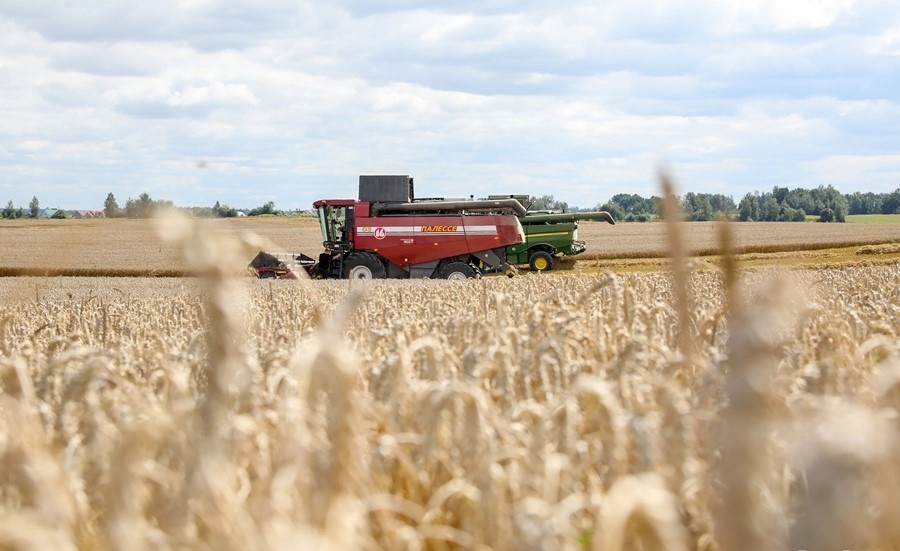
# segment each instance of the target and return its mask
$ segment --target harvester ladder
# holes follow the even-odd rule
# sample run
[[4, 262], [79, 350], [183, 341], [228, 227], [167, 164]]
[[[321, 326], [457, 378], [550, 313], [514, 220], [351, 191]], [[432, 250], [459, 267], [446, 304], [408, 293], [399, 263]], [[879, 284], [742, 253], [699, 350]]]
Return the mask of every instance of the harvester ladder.
[[343, 268], [344, 260], [348, 253], [347, 251], [343, 251], [338, 257], [337, 276], [339, 278], [343, 278]]

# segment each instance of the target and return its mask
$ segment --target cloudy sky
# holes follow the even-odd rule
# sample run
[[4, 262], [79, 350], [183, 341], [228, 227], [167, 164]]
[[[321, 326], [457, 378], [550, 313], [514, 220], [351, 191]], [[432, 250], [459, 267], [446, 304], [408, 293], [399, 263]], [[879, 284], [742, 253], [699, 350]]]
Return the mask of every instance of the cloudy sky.
[[34, 195], [44, 207], [99, 208], [110, 191], [121, 203], [144, 192], [183, 206], [211, 206], [216, 200], [240, 209], [274, 201], [278, 209], [307, 208], [317, 198], [356, 197], [358, 174], [411, 174], [419, 195], [455, 197], [493, 193], [550, 194], [575, 206], [595, 206], [617, 193], [656, 194], [659, 166], [669, 166], [681, 190], [741, 196], [749, 191], [834, 184], [840, 191], [891, 191], [900, 186], [900, 13], [895, 0], [476, 0], [435, 1], [177, 0], [84, 0], [0, 0], [0, 203], [26, 207]]

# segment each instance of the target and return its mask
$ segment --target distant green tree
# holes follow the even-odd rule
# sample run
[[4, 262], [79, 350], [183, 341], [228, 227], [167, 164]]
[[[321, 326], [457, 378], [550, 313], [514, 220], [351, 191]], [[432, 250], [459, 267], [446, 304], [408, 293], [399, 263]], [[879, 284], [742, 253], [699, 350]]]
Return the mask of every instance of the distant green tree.
[[544, 195], [540, 197], [530, 197], [529, 199], [532, 204], [529, 210], [535, 210], [539, 211], [542, 210], [561, 211], [565, 212], [569, 210], [569, 205], [565, 202], [556, 200], [552, 195]]
[[697, 201], [697, 195], [692, 192], [687, 192], [679, 201], [681, 210], [686, 220], [694, 220], [694, 211], [696, 207], [695, 204]]
[[40, 213], [40, 204], [38, 199], [35, 195], [31, 201], [29, 205], [29, 214], [31, 218], [37, 218]]
[[53, 219], [66, 219], [67, 217], [66, 213], [65, 211], [61, 209], [57, 209], [51, 217]]
[[249, 211], [248, 216], [272, 215], [276, 214], [274, 201], [269, 201], [262, 206], [253, 209]]
[[802, 209], [807, 213], [817, 215], [821, 207], [817, 203], [816, 199], [809, 190], [801, 188], [796, 188], [788, 193], [784, 200], [789, 206], [795, 209]]
[[781, 203], [778, 217], [776, 221], [785, 222], [789, 222], [794, 220], [797, 211], [784, 203]]
[[848, 195], [843, 196], [848, 203], [848, 214], [854, 215], [865, 214], [877, 214], [881, 213], [883, 199], [881, 194], [877, 194], [870, 192], [863, 193], [858, 192]]
[[649, 222], [651, 219], [651, 215], [644, 213], [634, 214], [630, 213], [623, 219], [627, 222]]
[[681, 208], [684, 214], [686, 220], [693, 221], [707, 221], [711, 219], [713, 215], [712, 206], [706, 194], [700, 194], [689, 192], [681, 199]]
[[828, 186], [820, 186], [816, 189], [811, 191], [820, 206], [820, 210], [826, 208], [830, 209], [834, 216], [834, 221], [839, 222], [844, 222], [846, 213], [848, 209], [847, 201], [845, 197], [833, 187], [830, 185]]
[[834, 206], [834, 221], [837, 222], [842, 223], [846, 222], [846, 208], [843, 203], [839, 203]]
[[5, 219], [11, 219], [15, 217], [16, 209], [12, 200], [10, 200], [2, 212], [2, 217]]
[[[212, 212], [214, 216], [222, 218], [233, 217], [237, 217], [237, 210], [227, 205], [221, 205], [219, 201], [216, 201], [215, 205], [212, 208]], [[274, 203], [271, 203], [273, 212], [274, 210]]]
[[882, 206], [881, 213], [886, 214], [900, 214], [900, 187], [893, 192], [885, 195], [882, 201]]
[[624, 220], [626, 216], [624, 210], [617, 204], [609, 201], [597, 206], [596, 210], [606, 211], [610, 213], [614, 220]]
[[767, 221], [777, 221], [780, 210], [778, 202], [771, 194], [767, 194], [767, 197], [764, 199], [760, 215], [760, 220]]
[[709, 199], [713, 212], [731, 217], [737, 213], [737, 207], [732, 197], [722, 194], [707, 194], [707, 198]]
[[780, 204], [784, 203], [789, 194], [789, 191], [787, 187], [782, 187], [774, 186], [772, 194], [776, 201]]
[[713, 209], [709, 198], [705, 196], [701, 196], [696, 199], [694, 206], [695, 208], [692, 214], [692, 219], [696, 221], [708, 221], [713, 219]]
[[631, 214], [652, 213], [652, 206], [648, 200], [636, 194], [627, 194], [623, 193], [614, 195], [609, 202], [616, 204], [620, 207], [625, 215]]
[[662, 219], [663, 205], [663, 198], [655, 195], [650, 197], [650, 198], [647, 202], [649, 209], [649, 213], [655, 215], [658, 219]]
[[127, 199], [125, 207], [125, 214], [127, 217], [138, 218], [148, 218], [152, 216], [157, 203], [150, 197], [148, 193], [144, 192], [139, 195], [137, 200], [129, 198]]
[[140, 194], [137, 203], [138, 212], [140, 217], [149, 217], [151, 214], [151, 210], [153, 206], [153, 199], [145, 192]]
[[830, 208], [827, 207], [820, 210], [818, 222], [833, 222], [835, 219], [835, 215], [834, 211]]
[[616, 220], [635, 221], [648, 221], [655, 217], [660, 218], [662, 201], [660, 197], [654, 196], [648, 199], [636, 194], [623, 194], [615, 194], [610, 200], [598, 206], [599, 210], [605, 210], [611, 213]]
[[113, 218], [117, 217], [121, 215], [121, 210], [113, 193], [110, 192], [104, 202], [104, 215], [108, 218]]
[[739, 206], [739, 221], [755, 221], [759, 219], [759, 206], [758, 197], [748, 192], [742, 199]]

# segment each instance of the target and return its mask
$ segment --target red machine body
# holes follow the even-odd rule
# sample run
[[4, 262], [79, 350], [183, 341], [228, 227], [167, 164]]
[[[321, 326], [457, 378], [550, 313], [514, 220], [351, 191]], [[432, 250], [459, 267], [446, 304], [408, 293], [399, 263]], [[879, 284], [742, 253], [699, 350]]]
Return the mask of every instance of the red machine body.
[[409, 216], [398, 215], [392, 216], [356, 218], [354, 249], [373, 251], [398, 266], [411, 265], [493, 249], [522, 242], [524, 235], [515, 217], [499, 215], [455, 216], [442, 215], [424, 216]]

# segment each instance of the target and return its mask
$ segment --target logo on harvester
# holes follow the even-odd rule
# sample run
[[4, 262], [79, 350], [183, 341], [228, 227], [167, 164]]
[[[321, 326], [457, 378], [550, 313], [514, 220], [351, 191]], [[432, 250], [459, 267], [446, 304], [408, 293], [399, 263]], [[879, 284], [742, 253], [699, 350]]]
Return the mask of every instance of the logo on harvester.
[[386, 236], [386, 232], [385, 228], [381, 227], [379, 227], [374, 229], [374, 237], [379, 240], [384, 239]]
[[433, 225], [429, 226], [422, 226], [421, 231], [427, 233], [452, 233], [457, 231], [457, 226], [453, 225]]

